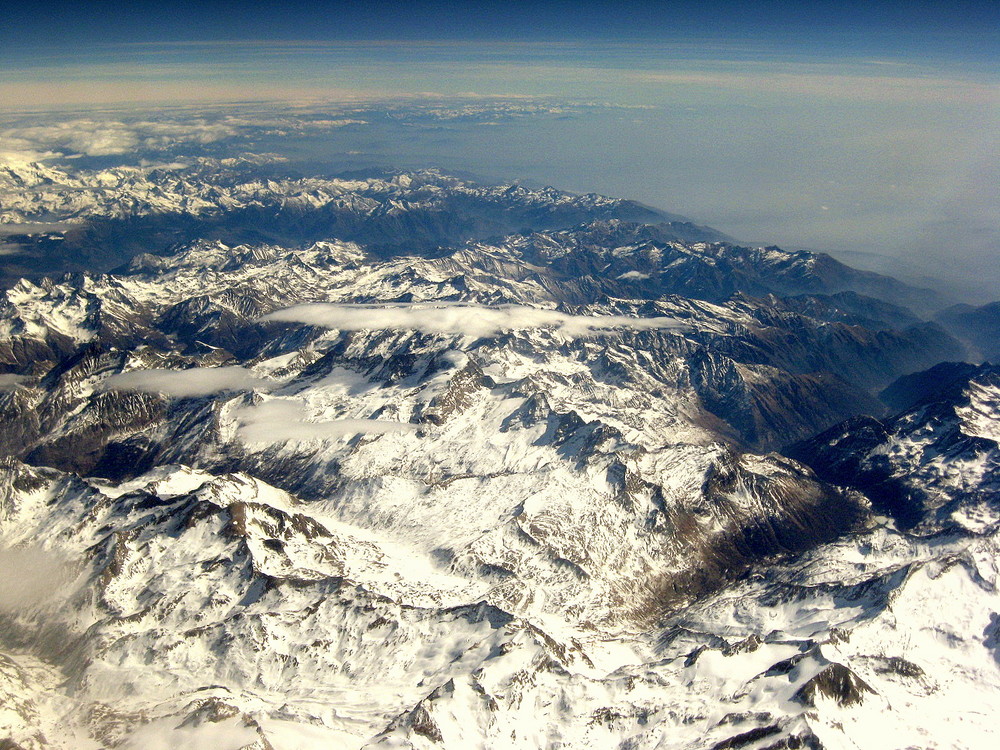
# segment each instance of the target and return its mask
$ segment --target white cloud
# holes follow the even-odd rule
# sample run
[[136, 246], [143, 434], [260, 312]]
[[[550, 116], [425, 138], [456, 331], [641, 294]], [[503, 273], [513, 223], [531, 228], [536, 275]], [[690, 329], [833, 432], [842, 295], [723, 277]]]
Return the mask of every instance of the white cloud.
[[244, 128], [265, 128], [273, 130], [321, 130], [338, 128], [350, 125], [367, 125], [368, 121], [354, 118], [320, 119], [304, 119], [300, 117], [270, 117], [238, 116], [229, 116], [225, 118], [225, 123], [230, 126]]
[[[0, 391], [10, 390], [19, 384], [26, 382], [30, 379], [26, 376], [14, 374], [0, 374]], [[3, 244], [0, 244], [0, 255], [2, 255]]]
[[14, 168], [22, 167], [58, 156], [53, 151], [39, 151], [34, 149], [32, 142], [23, 139], [6, 137], [0, 131], [0, 166], [6, 166]]
[[11, 235], [18, 234], [27, 234], [25, 235], [48, 233], [58, 233], [79, 226], [71, 222], [29, 222], [0, 224], [0, 238]]
[[409, 423], [367, 419], [346, 419], [319, 421], [308, 421], [308, 413], [301, 402], [278, 399], [273, 399], [254, 406], [238, 407], [233, 414], [239, 424], [238, 435], [242, 441], [252, 443], [275, 443], [289, 441], [305, 441], [317, 439], [334, 439], [355, 434], [382, 434], [412, 432], [417, 426]]
[[[10, 128], [0, 131], [0, 145], [13, 154], [20, 153], [34, 156], [33, 160], [46, 157], [44, 152], [80, 153], [90, 156], [103, 156], [125, 154], [141, 150], [159, 150], [185, 143], [207, 144], [235, 136], [238, 130], [223, 123], [213, 123], [197, 119], [159, 122], [149, 121], [125, 122], [113, 120], [75, 119], [41, 125]], [[22, 162], [28, 157], [21, 156]]]
[[183, 370], [153, 369], [132, 371], [113, 375], [102, 382], [98, 389], [103, 391], [116, 390], [127, 390], [151, 393], [158, 393], [178, 397], [197, 397], [228, 390], [270, 389], [275, 386], [275, 382], [256, 377], [251, 371], [239, 366], [229, 366], [213, 368], [194, 368]]
[[616, 278], [622, 280], [645, 280], [650, 278], [650, 275], [645, 273], [633, 270], [623, 273]]
[[13, 164], [28, 163], [63, 154], [77, 153], [92, 156], [122, 155], [143, 151], [161, 151], [185, 144], [205, 145], [256, 133], [280, 134], [293, 130], [327, 130], [353, 125], [368, 124], [364, 120], [348, 118], [305, 119], [301, 117], [276, 117], [272, 114], [232, 116], [219, 119], [196, 116], [178, 119], [150, 120], [126, 120], [82, 118], [0, 129], [0, 163], [6, 161]]
[[253, 727], [246, 726], [239, 716], [218, 721], [186, 726], [175, 718], [157, 719], [138, 728], [127, 738], [124, 746], [125, 750], [238, 750], [259, 742], [261, 738]]
[[58, 554], [34, 545], [0, 549], [0, 570], [4, 570], [0, 581], [0, 613], [21, 612], [25, 609], [44, 605], [53, 601], [59, 589], [72, 578], [73, 572], [67, 560]]
[[435, 303], [404, 305], [375, 305], [319, 303], [299, 305], [265, 315], [261, 320], [302, 323], [341, 330], [413, 329], [429, 333], [460, 334], [479, 337], [496, 335], [503, 331], [533, 328], [549, 328], [573, 337], [585, 337], [606, 330], [622, 327], [638, 330], [685, 328], [686, 324], [676, 319], [664, 317], [644, 318], [621, 316], [593, 316], [571, 315], [553, 310], [513, 305], [490, 307], [460, 303]]
[[78, 119], [51, 124], [6, 129], [0, 133], [1, 140], [15, 145], [19, 143], [28, 148], [49, 150], [56, 149], [65, 152], [78, 152], [93, 156], [98, 156], [125, 153], [135, 148], [139, 140], [135, 132], [122, 123], [114, 121], [98, 121], [87, 119]]

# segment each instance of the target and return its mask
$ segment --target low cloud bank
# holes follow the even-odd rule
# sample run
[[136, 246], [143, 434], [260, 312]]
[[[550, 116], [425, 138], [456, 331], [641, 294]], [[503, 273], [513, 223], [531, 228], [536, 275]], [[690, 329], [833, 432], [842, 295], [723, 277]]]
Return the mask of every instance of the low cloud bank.
[[0, 549], [0, 570], [3, 574], [0, 578], [0, 613], [20, 613], [27, 609], [33, 609], [53, 602], [59, 589], [73, 577], [73, 570], [67, 560], [59, 554], [34, 545]]
[[30, 380], [27, 376], [12, 374], [0, 374], [0, 391], [12, 390], [16, 386]]
[[0, 144], [17, 151], [55, 150], [65, 153], [78, 153], [90, 156], [105, 156], [132, 153], [138, 150], [164, 149], [183, 144], [209, 144], [235, 136], [238, 130], [222, 122], [207, 122], [203, 120], [192, 120], [185, 122], [125, 122], [113, 120], [81, 118], [71, 120], [0, 130]]
[[235, 716], [215, 722], [210, 721], [199, 724], [187, 725], [176, 717], [155, 720], [136, 729], [127, 739], [124, 746], [124, 750], [238, 750], [252, 746], [260, 746], [261, 737], [253, 727], [246, 726], [241, 717]]
[[441, 303], [376, 306], [372, 305], [320, 303], [300, 305], [270, 313], [261, 319], [267, 321], [294, 322], [342, 330], [398, 329], [447, 334], [462, 334], [479, 337], [496, 335], [504, 331], [531, 328], [549, 328], [573, 337], [586, 337], [606, 330], [623, 327], [638, 330], [686, 328], [686, 324], [676, 319], [665, 317], [643, 318], [623, 316], [594, 316], [572, 315], [552, 310], [513, 305], [493, 307], [458, 303]]
[[[21, 234], [29, 235], [43, 233], [56, 233], [71, 229], [81, 225], [70, 221], [62, 221], [60, 222], [33, 222], [0, 224], [0, 237]], [[3, 155], [0, 153], [0, 164], [3, 164]]]
[[236, 410], [234, 415], [239, 423], [238, 436], [243, 442], [272, 443], [291, 441], [304, 441], [316, 439], [334, 439], [355, 434], [388, 434], [414, 431], [417, 426], [409, 423], [367, 419], [349, 419], [318, 421], [307, 421], [308, 416], [301, 402], [275, 399], [254, 406], [242, 407]]
[[259, 389], [268, 390], [276, 385], [273, 381], [256, 377], [251, 371], [239, 366], [228, 366], [213, 368], [194, 368], [183, 370], [153, 369], [133, 371], [114, 375], [103, 381], [98, 388], [103, 391], [124, 390], [163, 394], [176, 397], [199, 397], [227, 390], [246, 390]]
[[85, 117], [0, 129], [0, 160], [6, 154], [17, 163], [43, 160], [62, 154], [81, 154], [89, 156], [109, 156], [129, 154], [145, 151], [163, 151], [189, 144], [205, 145], [252, 135], [281, 135], [296, 131], [322, 131], [353, 125], [366, 125], [367, 121], [348, 117], [313, 119], [268, 112], [259, 115], [251, 114], [209, 117], [195, 116], [157, 121]]

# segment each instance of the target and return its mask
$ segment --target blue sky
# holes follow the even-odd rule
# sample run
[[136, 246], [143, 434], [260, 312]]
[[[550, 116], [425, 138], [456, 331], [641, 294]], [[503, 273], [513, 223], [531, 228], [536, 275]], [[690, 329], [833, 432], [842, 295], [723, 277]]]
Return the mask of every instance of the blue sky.
[[509, 2], [498, 3], [388, 2], [264, 3], [168, 2], [19, 4], [6, 9], [0, 32], [4, 76], [0, 79], [0, 112], [128, 105], [147, 109], [170, 103], [247, 101], [342, 102], [367, 105], [387, 99], [538, 98], [632, 106], [570, 118], [413, 135], [397, 142], [386, 133], [378, 157], [410, 166], [438, 166], [631, 197], [720, 228], [741, 239], [898, 258], [900, 268], [937, 275], [1000, 297], [1000, 282], [991, 282], [1000, 253], [1000, 209], [994, 196], [1000, 180], [1000, 2]]
[[773, 0], [741, 2], [715, 0], [643, 2], [632, 0], [462, 2], [378, 0], [367, 2], [147, 2], [58, 2], [16, 3], [5, 9], [0, 34], [4, 75], [0, 82], [0, 107], [198, 98], [208, 99], [262, 97], [447, 94], [589, 96], [614, 90], [613, 72], [632, 76], [620, 86], [627, 97], [636, 72], [757, 72], [764, 64], [793, 66], [802, 74], [855, 72], [871, 77], [900, 72], [905, 77], [995, 81], [1000, 60], [1000, 1], [944, 2], [849, 2]]
[[[421, 0], [374, 0], [370, 2], [197, 2], [109, 2], [98, 0], [89, 3], [59, 2], [13, 4], [5, 10], [5, 28], [0, 38], [6, 48], [56, 43], [66, 46], [139, 42], [235, 40], [251, 39], [276, 40], [466, 39], [479, 40], [673, 39], [679, 36], [813, 44], [821, 37], [874, 45], [915, 46], [932, 37], [956, 50], [997, 40], [1000, 12], [995, 1], [922, 2], [918, 0], [884, 2], [767, 0], [762, 2], [707, 0], [691, 0], [651, 2], [581, 0], [448, 2]], [[948, 35], [962, 36], [961, 42], [947, 43]]]

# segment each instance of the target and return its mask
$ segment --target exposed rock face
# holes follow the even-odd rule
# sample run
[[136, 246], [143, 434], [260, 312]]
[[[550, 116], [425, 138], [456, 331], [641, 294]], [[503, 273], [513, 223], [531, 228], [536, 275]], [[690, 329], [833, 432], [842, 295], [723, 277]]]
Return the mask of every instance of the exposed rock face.
[[975, 529], [997, 511], [997, 493], [1000, 488], [1000, 433], [995, 426], [1000, 416], [1000, 370], [993, 365], [942, 364], [932, 370], [902, 379], [885, 391], [888, 402], [906, 406], [905, 410], [884, 422], [867, 416], [848, 421], [791, 448], [787, 454], [810, 465], [826, 481], [863, 490], [878, 506], [905, 527], [935, 529], [948, 524], [970, 525]]
[[829, 699], [844, 707], [862, 703], [866, 694], [874, 695], [875, 691], [862, 679], [842, 664], [833, 663], [826, 667], [800, 687], [794, 695], [794, 699], [808, 706], [815, 707], [818, 700]]
[[902, 377], [891, 384], [879, 394], [880, 399], [896, 414], [909, 410], [921, 403], [944, 399], [959, 399], [969, 380], [978, 370], [977, 366], [966, 362], [942, 362], [929, 369], [916, 372]]

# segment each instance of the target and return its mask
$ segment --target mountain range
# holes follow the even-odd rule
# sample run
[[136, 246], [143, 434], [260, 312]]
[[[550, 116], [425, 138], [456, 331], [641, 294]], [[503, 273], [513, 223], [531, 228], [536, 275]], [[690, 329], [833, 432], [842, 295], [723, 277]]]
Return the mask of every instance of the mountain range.
[[997, 567], [1000, 373], [985, 362], [989, 314], [953, 307], [933, 292], [848, 266], [819, 253], [742, 245], [719, 232], [629, 201], [512, 185], [484, 186], [439, 171], [302, 177], [261, 156], [90, 171], [32, 163], [0, 168], [0, 216], [12, 257], [0, 310], [0, 554], [9, 583], [0, 590], [0, 747], [21, 748], [670, 748], [986, 747], [994, 743], [1000, 684]]

